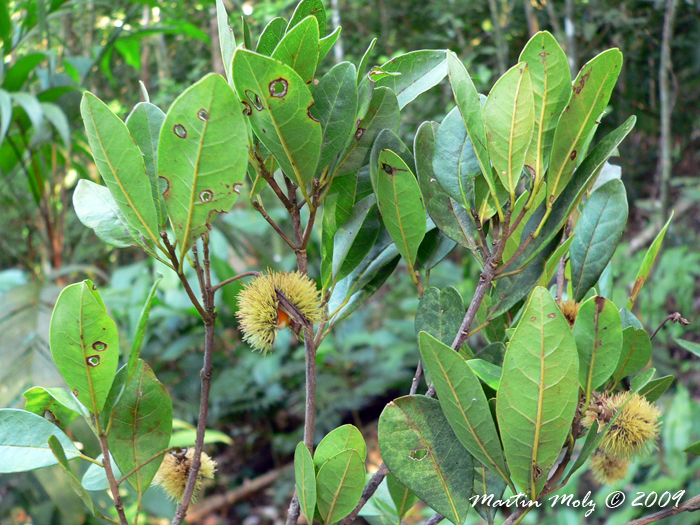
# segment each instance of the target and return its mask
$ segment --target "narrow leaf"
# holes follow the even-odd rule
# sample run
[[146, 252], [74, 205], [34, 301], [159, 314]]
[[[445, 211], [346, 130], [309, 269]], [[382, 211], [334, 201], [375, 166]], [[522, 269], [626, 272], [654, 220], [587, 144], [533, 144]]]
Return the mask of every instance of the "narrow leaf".
[[288, 31], [277, 45], [272, 53], [271, 57], [287, 65], [297, 73], [306, 84], [312, 80], [317, 67], [318, 57], [319, 26], [315, 16], [308, 16]]
[[648, 250], [637, 274], [634, 285], [626, 306], [627, 310], [631, 310], [645, 282], [648, 277], [662, 243], [667, 230], [673, 218], [674, 212], [672, 212], [668, 220], [654, 240]]
[[652, 353], [652, 345], [649, 336], [645, 330], [636, 328], [633, 326], [627, 326], [622, 332], [623, 341], [621, 353], [612, 377], [614, 383], [619, 383], [619, 381], [625, 377], [639, 373], [650, 361]]
[[308, 523], [312, 523], [314, 516], [316, 505], [316, 482], [314, 464], [310, 453], [302, 441], [296, 447], [294, 459], [294, 464], [296, 487], [300, 507]]
[[229, 18], [223, 0], [216, 0], [216, 7], [220, 49], [225, 71], [229, 84], [233, 87], [232, 76], [232, 62], [236, 47], [235, 37], [232, 29], [229, 24]]

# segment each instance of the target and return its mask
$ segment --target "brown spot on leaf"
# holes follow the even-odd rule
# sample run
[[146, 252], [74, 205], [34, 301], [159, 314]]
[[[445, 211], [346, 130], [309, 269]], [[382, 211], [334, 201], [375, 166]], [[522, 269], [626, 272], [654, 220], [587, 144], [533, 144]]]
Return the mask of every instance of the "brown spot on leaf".
[[258, 95], [250, 90], [245, 90], [245, 93], [251, 103], [252, 103], [256, 110], [260, 111], [263, 110], [263, 106], [262, 101]]
[[200, 109], [197, 113], [198, 118], [201, 120], [206, 122], [208, 120], [209, 116], [208, 112], [204, 109]]
[[596, 305], [596, 310], [597, 314], [599, 314], [603, 311], [605, 304], [605, 298], [601, 296], [596, 296], [594, 300]]
[[531, 323], [532, 322], [535, 322], [536, 320], [536, 316], [534, 316], [530, 318]]
[[577, 151], [575, 150], [573, 150], [570, 156], [570, 160], [573, 161], [574, 161], [577, 155]]
[[199, 197], [201, 202], [205, 203], [210, 202], [213, 198], [213, 192], [210, 190], [204, 190], [200, 192]]
[[590, 75], [590, 70], [589, 72], [582, 76], [579, 81], [578, 84], [573, 86], [573, 91], [578, 95], [580, 94], [586, 83]]
[[640, 276], [636, 280], [630, 296], [635, 301], [645, 281], [645, 277], [644, 276]]
[[546, 316], [549, 318], [555, 318], [556, 316], [556, 314], [555, 313], [551, 313]]
[[281, 77], [274, 80], [269, 84], [269, 91], [271, 96], [277, 98], [283, 98], [287, 94], [288, 88], [288, 81]]
[[72, 391], [73, 395], [77, 397], [78, 395], [78, 391], [79, 390], [75, 389]]
[[107, 344], [103, 342], [99, 341], [97, 341], [92, 344], [92, 348], [97, 351], [102, 351], [106, 350], [107, 346]]
[[97, 367], [100, 363], [100, 357], [97, 355], [93, 355], [95, 356], [90, 356], [86, 358], [86, 362], [88, 366], [93, 367]]
[[244, 105], [244, 108], [242, 112], [244, 116], [250, 116], [252, 113], [252, 107], [247, 102], [243, 101], [240, 102]]
[[366, 130], [363, 128], [358, 127], [355, 133], [355, 139], [358, 140], [361, 138]]
[[238, 182], [240, 183], [234, 183], [233, 188], [233, 192], [240, 195], [240, 192], [238, 188], [239, 187], [243, 185], [243, 183]]
[[159, 176], [159, 179], [161, 179], [166, 182], [164, 183], [166, 184], [165, 189], [163, 192], [164, 195], [169, 189], [169, 179], [165, 178], [167, 177]]
[[173, 128], [174, 133], [178, 136], [178, 137], [183, 139], [187, 137], [187, 132], [185, 128], [182, 124], [176, 124]]
[[307, 110], [307, 114], [310, 119], [316, 122], [320, 122], [320, 120], [314, 117], [311, 112], [311, 109], [314, 105], [313, 101], [308, 107]]

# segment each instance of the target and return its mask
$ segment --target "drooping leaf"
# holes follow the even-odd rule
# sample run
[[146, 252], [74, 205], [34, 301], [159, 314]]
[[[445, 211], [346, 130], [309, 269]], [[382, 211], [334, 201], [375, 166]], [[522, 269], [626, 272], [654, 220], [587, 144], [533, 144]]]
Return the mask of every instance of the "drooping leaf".
[[319, 64], [325, 57], [330, 50], [336, 42], [340, 36], [342, 28], [341, 26], [338, 26], [333, 32], [319, 40], [318, 45], [319, 47], [318, 60]]
[[[493, 500], [501, 499], [507, 485], [505, 481], [492, 470], [474, 460], [474, 474], [473, 495], [486, 496], [493, 495]], [[489, 524], [493, 524], [495, 515], [498, 507], [482, 503], [481, 497], [478, 502], [474, 507], [481, 517], [485, 519]]]
[[507, 463], [516, 486], [531, 498], [535, 498], [543, 488], [550, 469], [556, 460], [567, 437], [578, 401], [578, 358], [575, 340], [567, 322], [547, 289], [538, 286], [532, 293], [508, 346], [503, 365], [503, 373], [497, 395], [496, 412]]
[[314, 16], [308, 16], [286, 32], [273, 51], [271, 57], [291, 67], [306, 84], [312, 80], [318, 63], [318, 52], [319, 30], [318, 22]]
[[306, 18], [311, 15], [315, 17], [318, 23], [319, 33], [321, 37], [324, 37], [326, 33], [326, 18], [325, 9], [322, 0], [302, 0], [297, 5], [287, 27], [286, 31], [289, 32]]
[[70, 392], [62, 388], [53, 388], [33, 387], [22, 394], [26, 399], [25, 410], [46, 418], [63, 428], [67, 426], [80, 415], [87, 417], [88, 413], [83, 413], [85, 409], [77, 401]]
[[306, 518], [308, 523], [312, 523], [316, 506], [316, 482], [314, 464], [310, 453], [302, 441], [296, 447], [294, 459], [294, 465], [296, 485], [296, 489], [301, 510]]
[[639, 390], [639, 394], [644, 396], [648, 402], [653, 403], [661, 397], [671, 385], [675, 379], [671, 374], [657, 379], [651, 380]]
[[306, 194], [306, 187], [313, 177], [318, 163], [322, 140], [321, 123], [309, 113], [313, 100], [308, 88], [300, 76], [292, 69], [279, 61], [245, 50], [238, 50], [234, 58], [233, 69], [236, 90], [243, 100], [244, 114], [248, 115], [252, 126], [258, 138], [275, 157], [284, 172], [299, 184], [301, 190]]
[[419, 337], [421, 354], [431, 374], [441, 407], [457, 438], [475, 459], [492, 469], [509, 484], [511, 483], [505, 464], [503, 453], [489, 405], [479, 380], [467, 361], [450, 347], [442, 343], [429, 334], [422, 332]]
[[157, 289], [163, 277], [159, 277], [153, 284], [147, 296], [139, 317], [135, 334], [133, 338], [127, 366], [127, 385], [130, 380], [137, 366], [142, 344], [147, 326], [149, 314], [154, 300]]
[[0, 409], [0, 473], [10, 473], [27, 471], [58, 464], [56, 459], [48, 446], [47, 441], [50, 436], [56, 436], [66, 452], [67, 456], [73, 459], [80, 456], [79, 451], [68, 436], [57, 426], [40, 416], [24, 410], [10, 409]]
[[429, 270], [433, 268], [452, 252], [457, 245], [457, 243], [445, 235], [436, 227], [432, 220], [428, 220], [426, 234], [419, 247], [417, 255], [416, 268], [418, 270], [424, 269]]
[[52, 103], [42, 102], [41, 107], [44, 115], [56, 130], [61, 138], [65, 147], [70, 149], [72, 142], [70, 125], [67, 117], [63, 110], [57, 105]]
[[573, 327], [573, 332], [579, 356], [579, 383], [588, 397], [589, 395], [611, 377], [619, 360], [622, 348], [622, 330], [620, 316], [616, 307], [611, 301], [599, 296], [594, 296], [587, 300], [581, 305]]
[[367, 453], [367, 448], [363, 437], [359, 430], [353, 425], [347, 424], [335, 429], [325, 436], [316, 449], [313, 460], [317, 469], [320, 469], [324, 463], [337, 454], [343, 451], [351, 449], [356, 451], [364, 463]]
[[645, 282], [648, 277], [664, 238], [666, 232], [673, 218], [674, 212], [672, 211], [671, 215], [666, 223], [654, 240], [648, 250], [637, 274], [634, 285], [626, 306], [627, 310], [631, 310]]
[[232, 29], [229, 24], [229, 18], [223, 0], [216, 0], [217, 21], [220, 47], [222, 59], [225, 71], [229, 83], [233, 88], [232, 73], [232, 62], [236, 47], [235, 37]]
[[681, 339], [676, 339], [676, 343], [682, 348], [687, 351], [692, 353], [700, 358], [700, 344], [685, 340]]
[[103, 407], [116, 373], [119, 356], [119, 341], [116, 324], [109, 316], [99, 294], [91, 281], [87, 280], [67, 287], [61, 292], [54, 308], [49, 331], [51, 352], [57, 367], [74, 395], [91, 413], [99, 413]]
[[397, 478], [391, 472], [386, 476], [388, 489], [395, 506], [397, 517], [400, 520], [417, 501], [418, 498], [409, 489], [399, 482]]
[[570, 101], [560, 118], [554, 135], [547, 179], [549, 195], [559, 196], [567, 186], [574, 170], [578, 164], [577, 157], [597, 119], [607, 105], [620, 72], [622, 63], [622, 53], [617, 49], [610, 49], [600, 54], [584, 65], [574, 81]]
[[613, 255], [626, 225], [628, 213], [628, 206], [624, 184], [619, 179], [614, 179], [603, 185], [592, 194], [577, 222], [574, 231], [576, 236], [570, 247], [571, 267], [571, 278], [574, 300], [581, 301], [590, 288], [594, 286]]
[[421, 500], [455, 524], [463, 523], [470, 506], [469, 499], [472, 490], [473, 476], [472, 457], [459, 443], [441, 409], [439, 401], [423, 396], [417, 395], [398, 398], [388, 404], [379, 419], [379, 444], [382, 457], [392, 473]]
[[260, 54], [270, 56], [284, 35], [288, 24], [284, 18], [276, 17], [269, 22], [265, 27], [259, 38], [255, 51]]
[[498, 80], [491, 90], [484, 106], [483, 113], [485, 123], [489, 156], [503, 185], [509, 192], [512, 202], [515, 203], [515, 192], [523, 170], [525, 159], [532, 137], [535, 118], [533, 93], [529, 69], [526, 63], [521, 62], [510, 69]]
[[[128, 472], [168, 447], [172, 428], [172, 401], [164, 385], [158, 381], [150, 367], [139, 359], [136, 368], [121, 397], [114, 410], [112, 427], [107, 439], [110, 450], [122, 472]], [[127, 479], [132, 487], [140, 494], [146, 491], [163, 460], [159, 458], [143, 466]], [[126, 375], [128, 369], [124, 368], [119, 373]]]
[[317, 488], [317, 504], [319, 512], [326, 525], [336, 522], [349, 514], [355, 507], [361, 498], [364, 487], [365, 473], [365, 467], [364, 462], [357, 451], [353, 449], [347, 449], [326, 460], [319, 470], [316, 478]]
[[143, 156], [130, 134], [126, 125], [104, 103], [91, 93], [85, 92], [81, 104], [81, 111], [89, 143], [98, 169], [117, 205], [131, 226], [136, 229], [147, 239], [155, 244], [159, 244], [159, 220]]
[[614, 382], [618, 383], [622, 378], [639, 373], [650, 361], [652, 353], [652, 345], [649, 336], [645, 330], [636, 328], [632, 326], [627, 326], [622, 332], [623, 341], [621, 353], [612, 377]]
[[0, 89], [0, 146], [4, 141], [4, 139], [11, 123], [13, 112], [11, 95], [3, 89]]
[[380, 66], [384, 72], [393, 73], [400, 73], [400, 75], [389, 75], [377, 80], [374, 87], [388, 87], [397, 95], [399, 107], [403, 108], [420, 94], [437, 85], [447, 74], [445, 50], [419, 50], [397, 56]]
[[417, 336], [421, 332], [425, 332], [447, 345], [451, 345], [458, 332], [464, 316], [465, 311], [463, 299], [459, 293], [454, 287], [449, 286], [441, 290], [434, 287], [427, 288], [422, 294], [415, 318], [415, 332]]
[[238, 198], [238, 187], [244, 180], [247, 162], [247, 134], [244, 121], [234, 94], [229, 85], [219, 75], [209, 74], [182, 93], [171, 106], [162, 127], [158, 148], [158, 175], [167, 182], [164, 198], [182, 257], [196, 240], [211, 229], [211, 222], [215, 213], [228, 213]]
[[338, 228], [333, 238], [334, 244], [333, 251], [332, 276], [334, 280], [339, 280], [350, 274], [361, 262], [369, 252], [377, 238], [380, 228], [380, 221], [376, 206], [376, 198], [372, 194], [355, 204], [349, 219]]

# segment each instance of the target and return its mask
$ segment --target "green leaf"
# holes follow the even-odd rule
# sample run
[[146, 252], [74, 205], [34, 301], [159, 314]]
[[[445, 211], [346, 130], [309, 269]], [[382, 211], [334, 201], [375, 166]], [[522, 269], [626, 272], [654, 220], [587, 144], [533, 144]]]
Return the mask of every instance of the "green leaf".
[[27, 411], [14, 409], [0, 409], [0, 473], [24, 472], [57, 464], [56, 459], [48, 446], [47, 441], [50, 436], [56, 436], [71, 459], [79, 457], [80, 453], [71, 440], [60, 428], [42, 417]]
[[322, 137], [321, 123], [308, 112], [314, 102], [307, 86], [295, 71], [279, 61], [248, 51], [239, 49], [234, 57], [233, 70], [235, 83], [237, 91], [243, 99], [244, 113], [248, 115], [252, 126], [259, 139], [273, 154], [285, 173], [299, 184], [301, 190], [306, 194], [306, 186], [314, 176], [319, 159]]
[[427, 225], [427, 231], [425, 236], [419, 247], [416, 264], [416, 269], [419, 270], [423, 269], [428, 270], [432, 269], [451, 253], [453, 249], [457, 246], [457, 243], [442, 233], [439, 229], [435, 227], [434, 223], [430, 220]]
[[114, 199], [108, 188], [86, 179], [80, 179], [73, 195], [73, 207], [79, 219], [85, 226], [94, 230], [98, 238], [107, 244], [115, 247], [144, 246], [138, 231], [129, 223]]
[[248, 155], [246, 127], [233, 91], [219, 75], [210, 74], [186, 90], [173, 102], [163, 124], [158, 147], [158, 173], [167, 183], [164, 198], [183, 260], [187, 251], [196, 240], [211, 229], [211, 221], [215, 213], [228, 212], [236, 202], [239, 192], [237, 186], [241, 185], [245, 177]]
[[561, 260], [565, 255], [569, 249], [575, 237], [573, 234], [572, 236], [563, 241], [548, 259], [545, 265], [545, 269], [537, 285], [547, 287], [554, 276]]
[[260, 54], [267, 56], [270, 56], [284, 35], [288, 24], [284, 18], [276, 17], [267, 24], [260, 36], [255, 51]]
[[116, 324], [109, 316], [99, 294], [91, 281], [87, 280], [66, 287], [58, 297], [52, 315], [50, 327], [50, 344], [52, 355], [58, 369], [74, 395], [92, 413], [99, 413], [103, 407], [116, 373], [120, 350]]
[[[22, 56], [6, 71], [2, 86], [8, 92], [19, 92], [31, 73], [40, 63], [46, 59], [46, 53], [36, 52], [38, 53], [29, 53]], [[9, 52], [11, 48], [6, 48], [5, 53]]]
[[[164, 385], [158, 381], [150, 367], [140, 359], [134, 372], [114, 410], [112, 427], [107, 439], [110, 450], [122, 472], [129, 472], [168, 447], [172, 428], [172, 402]], [[162, 457], [143, 466], [128, 478], [129, 483], [140, 494], [146, 491], [162, 462]], [[127, 371], [124, 367], [119, 373], [124, 375]]]
[[465, 311], [464, 303], [462, 297], [454, 287], [448, 286], [442, 290], [432, 287], [427, 288], [422, 295], [416, 312], [414, 325], [416, 336], [421, 332], [426, 332], [436, 339], [447, 345], [451, 345], [457, 334], [461, 325]]
[[[507, 239], [502, 258], [504, 262], [508, 261], [516, 252], [520, 245], [524, 240], [522, 237], [522, 233], [527, 221], [544, 199], [546, 191], [546, 184], [545, 187], [539, 191], [535, 197], [529, 210], [526, 211], [521, 222], [517, 225], [516, 229], [511, 232]], [[511, 213], [511, 217], [518, 217], [529, 200], [531, 193], [528, 189], [518, 197]]]
[[[104, 467], [93, 463], [91, 463], [82, 478], [81, 483], [84, 488], [89, 491], [102, 491], [110, 489], [109, 481], [107, 478]], [[122, 474], [110, 453], [110, 462], [114, 476], [117, 479], [121, 478]], [[96, 461], [103, 462], [104, 455], [100, 454], [96, 459]]]
[[645, 330], [636, 328], [633, 326], [627, 326], [622, 332], [622, 350], [614, 372], [612, 378], [615, 384], [625, 377], [639, 373], [649, 363], [652, 353], [652, 345], [649, 336]]
[[357, 127], [354, 137], [342, 155], [335, 173], [339, 175], [353, 171], [369, 163], [372, 147], [379, 133], [385, 129], [397, 132], [400, 124], [400, 115], [398, 102], [395, 93], [387, 88], [375, 88], [366, 114]]
[[453, 52], [447, 51], [447, 60], [449, 76], [456, 103], [460, 110], [466, 130], [483, 174], [487, 182], [492, 195], [496, 195], [495, 183], [488, 151], [487, 138], [481, 99], [468, 72], [459, 58]]
[[553, 139], [550, 164], [547, 175], [548, 195], [558, 196], [567, 186], [578, 163], [577, 157], [597, 119], [607, 105], [620, 72], [622, 63], [622, 53], [616, 48], [603, 52], [584, 65], [574, 81], [572, 94], [567, 107], [559, 119]]
[[503, 373], [497, 395], [496, 412], [507, 463], [516, 486], [523, 491], [532, 499], [536, 498], [546, 481], [550, 469], [556, 460], [567, 437], [578, 401], [578, 358], [576, 350], [576, 343], [566, 320], [547, 289], [539, 287], [533, 291], [507, 349], [503, 365]]
[[684, 449], [684, 452], [695, 455], [700, 455], [700, 441], [698, 441]]
[[671, 385], [675, 379], [671, 374], [657, 379], [652, 380], [647, 383], [641, 388], [639, 390], [639, 394], [644, 396], [648, 402], [653, 403], [661, 397]]
[[424, 331], [419, 337], [419, 343], [421, 354], [429, 370], [445, 416], [460, 442], [476, 459], [498, 473], [509, 485], [511, 484], [495, 424], [485, 395], [479, 380], [467, 361], [456, 352]]
[[520, 54], [519, 62], [526, 62], [529, 68], [534, 98], [534, 111], [535, 121], [532, 139], [525, 160], [525, 164], [530, 167], [536, 176], [536, 180], [540, 181], [549, 164], [551, 149], [557, 123], [571, 96], [571, 75], [567, 57], [554, 37], [548, 31], [541, 31], [532, 36]]
[[[9, 53], [12, 48], [12, 33], [13, 28], [8, 7], [9, 2], [7, 0], [3, 0], [0, 4], [0, 37], [2, 40], [4, 45], [3, 54]], [[0, 68], [0, 80], [1, 78], [2, 68]]]
[[223, 0], [216, 0], [217, 21], [220, 47], [222, 59], [225, 71], [229, 84], [233, 87], [232, 74], [232, 62], [236, 47], [236, 43], [234, 34], [229, 22], [229, 18]]
[[648, 250], [637, 274], [634, 285], [627, 303], [626, 307], [630, 312], [645, 282], [648, 277], [662, 243], [667, 230], [674, 216], [673, 210], [666, 223], [654, 240]]
[[682, 348], [700, 358], [700, 344], [694, 342], [681, 339], [675, 339], [676, 343]]
[[[507, 485], [505, 481], [492, 470], [475, 461], [474, 464], [474, 475], [473, 496], [493, 495], [493, 500], [501, 499]], [[487, 504], [481, 503], [481, 497], [478, 502], [474, 507], [482, 518], [492, 525], [498, 508], [494, 505], [492, 506]]]
[[53, 103], [41, 102], [41, 107], [44, 115], [56, 130], [61, 138], [65, 147], [70, 149], [71, 143], [71, 131], [67, 116], [59, 106]]
[[[178, 447], [182, 448], [196, 445], [196, 428], [186, 428], [188, 429], [173, 431], [168, 444], [168, 448], [174, 447]], [[210, 429], [206, 429], [205, 432], [203, 443], [208, 444], [221, 443], [229, 445], [233, 445], [233, 440], [226, 434], [222, 432]]]
[[443, 120], [435, 135], [435, 145], [432, 168], [435, 178], [447, 195], [456, 201], [467, 210], [473, 209], [475, 205], [474, 198], [474, 178], [480, 174], [480, 167], [471, 142], [468, 136], [458, 108], [454, 108]]
[[615, 179], [606, 183], [594, 192], [586, 204], [576, 224], [574, 231], [576, 237], [572, 243], [570, 251], [571, 261], [571, 277], [574, 300], [581, 301], [590, 288], [594, 286], [613, 255], [626, 225], [628, 213], [628, 207], [625, 187], [621, 180]]
[[326, 33], [326, 15], [322, 0], [301, 0], [295, 9], [286, 30], [288, 32], [310, 15], [316, 18], [318, 25], [320, 36], [324, 37]]
[[472, 491], [473, 475], [472, 457], [457, 443], [457, 439], [441, 409], [439, 401], [420, 395], [399, 397], [388, 404], [380, 416], [379, 425], [379, 444], [382, 457], [392, 473], [421, 500], [455, 524], [463, 523], [470, 507], [469, 500]]
[[342, 29], [339, 25], [332, 33], [319, 40], [318, 45], [319, 49], [318, 62], [320, 63], [325, 57], [330, 50], [339, 38]]
[[409, 489], [399, 482], [397, 478], [391, 472], [386, 476], [388, 490], [396, 509], [397, 517], [399, 521], [411, 508], [416, 503], [418, 498]]
[[337, 454], [346, 450], [353, 450], [357, 452], [364, 463], [367, 453], [366, 445], [363, 436], [357, 428], [349, 424], [347, 424], [335, 429], [327, 435], [323, 439], [316, 449], [313, 460], [317, 469], [321, 468], [323, 464]]
[[339, 280], [350, 274], [361, 262], [369, 252], [377, 238], [380, 228], [380, 222], [376, 207], [376, 199], [374, 195], [369, 195], [355, 205], [348, 220], [338, 228], [333, 239], [332, 277], [334, 281]]
[[326, 525], [339, 521], [353, 510], [361, 498], [364, 487], [365, 475], [365, 465], [359, 453], [352, 448], [338, 453], [324, 463], [319, 470], [316, 480], [317, 486], [317, 503], [319, 512]]
[[[400, 73], [400, 75], [390, 75], [377, 80], [375, 84], [375, 89], [381, 87], [388, 87], [396, 94], [400, 108], [404, 107], [419, 95], [440, 83], [447, 74], [447, 64], [444, 50], [418, 50], [397, 56], [380, 66], [383, 71], [389, 73]], [[366, 78], [363, 82], [370, 82]]]
[[81, 111], [89, 143], [98, 169], [117, 205], [131, 226], [135, 228], [147, 239], [159, 245], [159, 221], [155, 203], [153, 199], [150, 181], [146, 169], [143, 155], [131, 136], [127, 127], [104, 103], [91, 93], [85, 91], [81, 104]]
[[354, 120], [357, 109], [357, 87], [355, 81], [356, 72], [354, 65], [348, 62], [343, 62], [336, 65], [322, 77], [315, 89], [313, 95], [315, 103], [310, 113], [321, 122], [322, 132], [322, 141], [321, 154], [317, 169], [318, 173], [331, 166], [336, 158], [344, 148], [355, 126]]
[[7, 132], [11, 123], [13, 114], [12, 99], [11, 95], [3, 89], [0, 89], [0, 144], [3, 144]]
[[482, 382], [495, 391], [497, 392], [502, 374], [502, 367], [478, 358], [472, 358], [467, 361], [467, 363], [472, 370]]
[[[373, 49], [377, 41], [377, 38], [373, 38], [368, 47], [365, 51], [361, 59], [357, 69], [357, 82], [359, 86], [363, 78], [364, 72], [366, 68]], [[372, 83], [365, 85], [373, 85]]]
[[[241, 49], [252, 50], [252, 42], [249, 25], [244, 15], [241, 15], [241, 23], [243, 38]], [[235, 56], [235, 50], [234, 52], [234, 58]]]
[[83, 414], [85, 409], [80, 405], [70, 392], [62, 388], [53, 388], [33, 387], [22, 394], [26, 399], [25, 410], [40, 416], [45, 417], [62, 428], [66, 427], [80, 415], [83, 415], [87, 417], [88, 413]]
[[294, 467], [296, 483], [296, 489], [300, 507], [308, 522], [312, 524], [316, 506], [316, 483], [314, 463], [310, 453], [302, 441], [296, 447], [294, 458]]
[[595, 390], [610, 378], [619, 359], [621, 354], [623, 340], [620, 315], [616, 307], [611, 301], [599, 296], [594, 296], [587, 300], [581, 305], [573, 327], [573, 333], [576, 343], [579, 359], [579, 383], [588, 397]]
[[163, 196], [160, 190], [157, 168], [157, 156], [159, 136], [166, 115], [155, 105], [145, 102], [140, 102], [134, 108], [127, 118], [125, 122], [134, 140], [143, 154], [146, 169], [150, 182], [152, 198], [159, 218], [159, 226], [162, 230], [167, 222], [167, 213]]
[[139, 317], [135, 334], [132, 343], [127, 366], [127, 378], [126, 383], [129, 382], [137, 366], [142, 344], [147, 326], [149, 314], [153, 303], [158, 286], [162, 279], [160, 276], [153, 284], [147, 296]]
[[284, 35], [272, 53], [271, 57], [285, 64], [298, 73], [305, 84], [313, 79], [318, 61], [319, 39], [319, 28], [317, 20], [312, 16], [308, 16], [292, 28]]
[[370, 173], [377, 198], [377, 202], [383, 222], [392, 238], [399, 252], [409, 265], [409, 271], [413, 271], [419, 246], [426, 232], [426, 210], [418, 184], [414, 174], [401, 157], [392, 151], [384, 149], [379, 152], [377, 164], [370, 165]]
[[526, 63], [521, 62], [510, 69], [498, 80], [491, 90], [484, 106], [483, 111], [487, 137], [489, 155], [494, 167], [503, 185], [509, 192], [512, 202], [515, 203], [515, 192], [523, 171], [526, 155], [532, 138], [535, 118], [533, 93], [529, 69]]

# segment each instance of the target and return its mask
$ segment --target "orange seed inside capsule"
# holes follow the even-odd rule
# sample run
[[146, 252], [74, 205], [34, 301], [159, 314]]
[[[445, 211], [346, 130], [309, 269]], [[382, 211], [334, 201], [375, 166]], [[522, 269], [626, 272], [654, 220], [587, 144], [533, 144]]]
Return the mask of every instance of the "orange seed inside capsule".
[[278, 309], [278, 318], [276, 328], [280, 330], [287, 328], [290, 324], [291, 319], [289, 315], [284, 311], [282, 309]]

